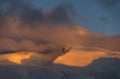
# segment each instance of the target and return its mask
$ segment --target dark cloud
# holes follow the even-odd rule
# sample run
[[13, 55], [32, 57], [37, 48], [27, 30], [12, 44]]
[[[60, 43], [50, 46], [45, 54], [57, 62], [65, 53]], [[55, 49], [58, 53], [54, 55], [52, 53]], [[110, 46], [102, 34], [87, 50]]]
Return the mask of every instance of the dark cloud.
[[[74, 41], [75, 43], [74, 35], [77, 35], [74, 33], [75, 29], [75, 28], [72, 27], [71, 18], [71, 10], [68, 5], [64, 6], [62, 5], [58, 7], [48, 11], [43, 11], [39, 9], [38, 9], [32, 5], [32, 2], [25, 0], [0, 0], [0, 41], [0, 53], [3, 54], [18, 52], [24, 51], [26, 52], [30, 51], [29, 52], [41, 53], [41, 55], [44, 54], [50, 56], [47, 58], [51, 57], [51, 60], [49, 59], [50, 62], [54, 61], [54, 59], [61, 55], [62, 55], [69, 51], [71, 46], [68, 46], [68, 43]], [[31, 61], [34, 62], [36, 61], [36, 63], [39, 61], [40, 63], [40, 60], [32, 60], [34, 59], [34, 54], [30, 59], [29, 61], [23, 61], [26, 63], [31, 63]], [[47, 62], [49, 61], [47, 60], [43, 60]], [[37, 58], [36, 55], [35, 58]], [[38, 53], [37, 55], [39, 55]]]
[[49, 16], [49, 21], [51, 22], [52, 19], [52, 22], [57, 23], [55, 22], [60, 23], [62, 22], [67, 23], [71, 22], [72, 13], [71, 15], [72, 11], [70, 8], [72, 7], [69, 5], [67, 6], [63, 5], [62, 6], [55, 8], [51, 14]]
[[[120, 37], [116, 37], [110, 36], [109, 37], [103, 36], [99, 33], [94, 33], [90, 32], [86, 29], [82, 28], [81, 26], [77, 26], [73, 25], [71, 21], [73, 17], [73, 12], [70, 5], [64, 5], [58, 6], [58, 7], [48, 11], [43, 11], [36, 8], [31, 4], [33, 3], [29, 1], [19, 0], [0, 0], [1, 4], [0, 9], [0, 51], [4, 53], [10, 52], [23, 51], [41, 52], [41, 53], [50, 55], [54, 56], [54, 55], [58, 56], [63, 54], [68, 51], [70, 46], [79, 45], [77, 44], [89, 47], [93, 46], [98, 47], [99, 47], [110, 50], [120, 50], [119, 46], [120, 40], [119, 42]], [[68, 48], [67, 48], [64, 47], [68, 46]], [[50, 53], [55, 53], [53, 54]]]
[[22, 0], [23, 1], [19, 0], [0, 0], [1, 4], [0, 2], [1, 6], [0, 7], [0, 12], [6, 15], [7, 16], [19, 16], [20, 19], [24, 22], [28, 24], [40, 22], [44, 23], [42, 22], [55, 23], [62, 23], [71, 22], [71, 21], [70, 17], [72, 16], [71, 12], [72, 14], [71, 6], [69, 5], [62, 5], [48, 12], [45, 12], [39, 9], [38, 9], [32, 5], [32, 1]]
[[99, 0], [99, 3], [100, 1], [102, 5], [109, 7], [111, 7], [115, 5], [120, 2], [119, 0]]

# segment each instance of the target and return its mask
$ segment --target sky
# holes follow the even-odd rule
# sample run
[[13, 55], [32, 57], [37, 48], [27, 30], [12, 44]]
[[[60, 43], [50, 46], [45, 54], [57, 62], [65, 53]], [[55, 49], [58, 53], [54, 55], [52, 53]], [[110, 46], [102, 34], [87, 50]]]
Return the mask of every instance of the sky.
[[119, 0], [43, 0], [45, 1], [41, 0], [34, 0], [34, 3], [33, 3], [35, 6], [44, 10], [48, 10], [56, 7], [59, 5], [66, 4], [71, 4], [73, 8], [75, 12], [76, 10], [76, 15], [80, 15], [78, 16], [72, 21], [76, 24], [80, 24], [81, 26], [86, 28], [90, 30], [91, 31], [97, 32], [101, 32], [106, 35], [107, 34], [111, 35], [120, 34], [120, 30], [119, 32], [120, 26], [119, 28], [120, 24], [120, 21], [119, 23], [120, 17], [119, 18], [120, 13], [120, 9], [119, 11], [120, 4], [119, 6], [120, 2]]

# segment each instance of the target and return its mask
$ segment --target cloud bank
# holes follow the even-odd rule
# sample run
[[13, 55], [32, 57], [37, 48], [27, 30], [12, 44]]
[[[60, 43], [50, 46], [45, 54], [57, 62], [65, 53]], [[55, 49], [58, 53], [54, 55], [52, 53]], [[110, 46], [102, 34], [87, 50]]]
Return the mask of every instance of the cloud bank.
[[[42, 54], [44, 54], [48, 56], [56, 58], [57, 57], [64, 54], [65, 52], [69, 52], [66, 50], [68, 49], [67, 46], [73, 47], [77, 45], [87, 47], [99, 47], [108, 50], [115, 51], [119, 51], [120, 49], [120, 36], [104, 36], [100, 33], [94, 32], [94, 33], [78, 25], [78, 26], [72, 23], [72, 19], [74, 18], [73, 10], [72, 10], [70, 5], [61, 5], [51, 10], [47, 11], [45, 11], [38, 9], [32, 5], [32, 2], [25, 0], [0, 0], [0, 45], [0, 53], [3, 54], [16, 52], [21, 51], [25, 51], [36, 52]], [[33, 57], [34, 59], [34, 56], [30, 56]]]

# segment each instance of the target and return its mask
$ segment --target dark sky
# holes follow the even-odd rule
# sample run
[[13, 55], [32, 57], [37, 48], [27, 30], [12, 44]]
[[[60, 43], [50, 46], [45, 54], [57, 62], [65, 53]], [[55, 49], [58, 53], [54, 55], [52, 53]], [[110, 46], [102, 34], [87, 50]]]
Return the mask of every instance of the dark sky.
[[[120, 1], [118, 0], [34, 0], [34, 5], [39, 8], [44, 10], [48, 10], [56, 7], [63, 4], [68, 4], [72, 5], [74, 9], [76, 12], [77, 18], [73, 20], [74, 23], [79, 24], [84, 27], [90, 30], [91, 31], [98, 32], [102, 32], [103, 34], [112, 35], [116, 34], [120, 34], [120, 30], [119, 32], [120, 26], [120, 21], [119, 23], [120, 17], [120, 11], [119, 9], [120, 5]], [[79, 17], [78, 15], [79, 13]]]

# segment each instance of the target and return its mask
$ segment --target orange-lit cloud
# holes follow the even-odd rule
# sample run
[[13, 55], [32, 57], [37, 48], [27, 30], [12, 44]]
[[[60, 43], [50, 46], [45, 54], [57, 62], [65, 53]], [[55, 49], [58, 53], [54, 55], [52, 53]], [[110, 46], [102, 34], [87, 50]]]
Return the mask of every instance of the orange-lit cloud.
[[[108, 56], [106, 51], [100, 51], [96, 50], [92, 51], [90, 49], [80, 50], [75, 50], [74, 48], [75, 46], [88, 47], [92, 48], [93, 47], [97, 47], [102, 48], [106, 50], [115, 51], [119, 51], [120, 49], [120, 36], [103, 36], [101, 33], [91, 32], [84, 28], [80, 26], [69, 25], [65, 24], [50, 27], [45, 24], [43, 24], [43, 26], [40, 24], [36, 24], [36, 26], [31, 28], [31, 27], [25, 24], [20, 23], [19, 19], [11, 18], [11, 17], [6, 20], [7, 21], [4, 27], [3, 26], [1, 30], [0, 28], [0, 49], [1, 53], [7, 50], [11, 50], [15, 51], [10, 53], [13, 53], [19, 51], [29, 51], [27, 52], [33, 51], [35, 54], [31, 55], [31, 53], [25, 54], [13, 54], [5, 55], [0, 57], [0, 60], [8, 58], [7, 59], [8, 61], [20, 64], [23, 61], [24, 64], [29, 63], [29, 64], [34, 63], [34, 64], [41, 63], [41, 58], [45, 57], [45, 61], [44, 62], [46, 63], [50, 61], [51, 63], [54, 61], [54, 63], [59, 63], [74, 66], [85, 66], [89, 64], [94, 60], [101, 57], [113, 57], [109, 55]], [[67, 54], [63, 53], [63, 48], [70, 44], [72, 48], [73, 46], [73, 50]], [[36, 58], [36, 53], [34, 52], [40, 53], [42, 54], [37, 54], [37, 55], [41, 55]], [[23, 25], [22, 27], [19, 25]], [[57, 58], [55, 61], [54, 60], [56, 58]]]
[[[90, 48], [83, 50], [77, 50], [73, 51], [74, 49], [70, 52], [66, 54], [64, 53], [69, 52], [65, 49], [67, 45], [70, 45], [73, 49], [75, 46], [92, 47], [97, 47], [112, 51], [120, 51], [120, 36], [105, 36], [98, 32], [91, 32], [87, 29], [79, 25], [77, 26], [72, 23], [72, 17], [73, 19], [72, 13], [75, 13], [67, 6], [60, 6], [56, 8], [55, 8], [49, 12], [45, 12], [36, 8], [30, 4], [28, 6], [27, 2], [24, 2], [20, 0], [7, 0], [4, 2], [3, 0], [2, 2], [7, 5], [6, 2], [12, 5], [6, 8], [7, 13], [1, 12], [0, 13], [0, 54], [6, 54], [5, 52], [10, 53], [6, 55], [0, 55], [0, 60], [6, 59], [9, 61], [17, 63], [34, 63], [35, 61], [39, 63], [39, 60], [43, 60], [41, 58], [45, 57], [45, 62], [48, 61], [52, 62], [55, 58], [59, 57], [60, 58], [56, 59], [55, 63], [61, 63], [69, 65], [82, 66], [84, 66], [90, 64], [93, 60], [98, 58], [101, 57], [108, 56], [110, 55], [104, 55], [110, 52], [94, 50], [93, 52]], [[17, 52], [24, 52], [22, 51], [26, 51], [28, 52], [32, 51], [32, 53], [26, 53], [28, 54], [22, 53], [14, 53]], [[0, 8], [4, 10], [3, 6]], [[114, 55], [110, 53], [110, 54], [114, 56]], [[28, 59], [28, 61], [25, 60]], [[33, 55], [31, 54], [34, 53]]]
[[12, 62], [18, 64], [22, 64], [22, 60], [27, 59], [31, 58], [29, 57], [34, 53], [30, 52], [29, 53], [27, 52], [21, 52], [17, 53], [18, 52], [11, 54], [0, 55], [0, 61], [8, 60], [6, 61]]
[[[30, 52], [22, 51], [24, 52], [19, 52], [6, 54], [0, 55], [0, 65], [12, 65], [16, 64], [17, 65], [37, 65], [42, 66], [43, 65], [47, 65], [53, 62], [54, 58], [54, 57], [49, 56], [42, 54], [41, 54], [37, 52]], [[10, 64], [11, 63], [13, 64]]]
[[116, 58], [120, 58], [120, 52], [106, 50], [101, 48], [95, 48], [97, 47], [91, 48], [87, 48], [80, 46], [76, 48], [74, 48], [69, 52], [62, 56], [56, 57], [54, 58], [53, 56], [55, 55], [48, 55], [42, 54], [35, 52], [19, 52], [7, 54], [0, 55], [0, 62], [5, 60], [19, 65], [46, 65], [50, 64], [49, 62], [53, 63], [62, 64], [70, 66], [75, 66], [82, 67], [87, 66], [93, 62], [95, 60], [103, 57]]
[[[48, 26], [41, 27], [41, 25], [36, 25], [36, 28], [32, 29], [31, 28], [27, 26], [23, 27], [20, 28], [17, 24], [14, 24], [14, 19], [10, 19], [12, 22], [9, 21], [9, 19], [8, 18], [9, 25], [9, 26], [3, 28], [1, 31], [7, 37], [1, 37], [0, 40], [0, 50], [2, 51], [7, 50], [20, 51], [20, 52], [25, 50], [29, 52], [29, 51], [33, 51], [34, 54], [32, 56], [32, 53], [23, 54], [17, 53], [19, 54], [14, 54], [2, 55], [0, 56], [0, 60], [6, 59], [11, 62], [13, 62], [19, 64], [36, 64], [40, 63], [45, 64], [49, 62], [51, 62], [63, 64], [73, 66], [85, 66], [89, 65], [92, 61], [101, 57], [117, 57], [112, 54], [111, 55], [107, 54], [110, 52], [95, 50], [92, 51], [91, 49], [77, 50], [74, 49], [74, 46], [88, 47], [92, 48], [93, 47], [100, 47], [106, 50], [108, 50], [119, 51], [120, 47], [120, 37], [118, 36], [104, 36], [100, 33], [92, 32], [90, 32], [86, 29], [80, 26], [75, 26], [73, 27], [65, 25], [61, 26], [53, 27], [49, 28]], [[73, 50], [68, 53], [67, 54], [63, 53], [63, 48], [69, 44], [73, 47]], [[41, 53], [36, 55], [36, 53], [34, 52]], [[42, 62], [43, 58], [45, 63]], [[57, 58], [55, 61], [53, 60], [56, 58]], [[8, 27], [11, 29], [8, 30]], [[5, 31], [7, 28], [7, 32]], [[12, 52], [10, 53], [15, 53], [13, 52]], [[13, 27], [11, 28], [9, 27]], [[63, 55], [64, 54], [66, 55]], [[62, 55], [64, 56], [61, 56]]]
[[57, 58], [54, 62], [55, 63], [59, 64], [63, 64], [71, 66], [75, 66], [82, 67], [87, 66], [93, 62], [95, 60], [103, 57], [107, 57], [114, 58], [115, 57], [116, 58], [120, 58], [120, 53], [119, 52], [115, 52], [114, 54], [112, 51], [110, 55], [110, 52], [106, 51], [108, 50], [97, 50], [99, 49], [93, 50], [83, 50], [75, 49], [66, 54]]

